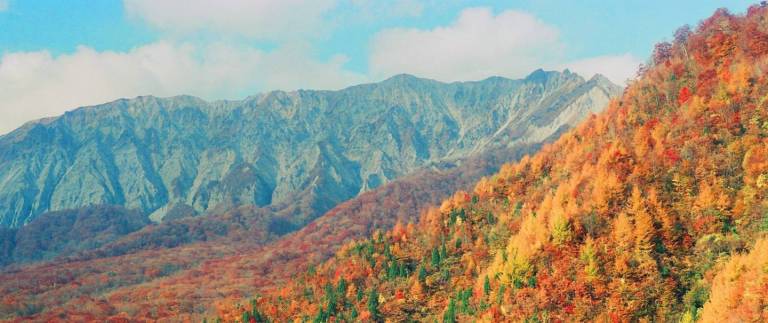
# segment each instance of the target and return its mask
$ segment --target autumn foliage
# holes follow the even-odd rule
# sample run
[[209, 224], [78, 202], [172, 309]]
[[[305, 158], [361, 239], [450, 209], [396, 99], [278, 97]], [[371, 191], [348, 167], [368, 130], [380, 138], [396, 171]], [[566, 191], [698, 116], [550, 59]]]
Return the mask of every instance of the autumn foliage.
[[[505, 166], [495, 175], [481, 180], [472, 192], [458, 192], [438, 206], [424, 211], [418, 223], [374, 233], [370, 238], [345, 244], [333, 257], [258, 298], [257, 306], [273, 321], [463, 321], [698, 321], [767, 321], [768, 315], [765, 299], [768, 291], [765, 236], [768, 229], [768, 55], [768, 8], [753, 6], [743, 17], [720, 10], [693, 30], [682, 28], [675, 34], [674, 41], [657, 46], [651, 61], [618, 100], [613, 101], [604, 113], [592, 117], [534, 155]], [[234, 303], [221, 309], [225, 312], [237, 307]]]

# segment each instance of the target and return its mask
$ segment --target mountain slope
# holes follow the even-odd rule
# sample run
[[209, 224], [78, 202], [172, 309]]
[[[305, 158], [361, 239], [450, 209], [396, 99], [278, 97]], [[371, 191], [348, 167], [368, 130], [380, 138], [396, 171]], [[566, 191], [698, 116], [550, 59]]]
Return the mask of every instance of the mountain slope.
[[[130, 318], [152, 320], [172, 318], [197, 320], [201, 312], [212, 312], [213, 308], [200, 306], [224, 299], [235, 299], [271, 288], [305, 270], [309, 264], [326, 259], [348, 240], [363, 238], [376, 228], [389, 229], [397, 222], [406, 223], [417, 219], [421, 209], [448, 196], [457, 189], [467, 188], [480, 177], [497, 171], [501, 163], [537, 149], [538, 145], [516, 145], [470, 158], [457, 167], [446, 170], [435, 169], [423, 170], [396, 180], [341, 204], [303, 228], [265, 245], [259, 244], [271, 239], [260, 234], [252, 223], [260, 221], [260, 214], [250, 214], [251, 208], [238, 208], [223, 214], [183, 219], [151, 226], [101, 248], [51, 262], [13, 268], [0, 275], [0, 292], [6, 295], [4, 309], [0, 308], [0, 314], [26, 316], [25, 320], [43, 321], [54, 320], [58, 317], [93, 317], [92, 307], [83, 305], [97, 302], [107, 308], [95, 317], [107, 318], [127, 313]], [[183, 243], [187, 238], [197, 239], [198, 243]]]
[[[174, 307], [178, 300], [168, 294], [187, 295], [189, 279], [203, 284], [194, 297], [204, 304], [221, 297], [234, 298], [254, 293], [294, 274], [311, 262], [326, 259], [346, 240], [366, 236], [373, 227], [389, 229], [397, 220], [405, 222], [415, 219], [422, 207], [440, 200], [456, 189], [466, 188], [468, 184], [497, 170], [501, 163], [536, 149], [541, 141], [555, 137], [588, 114], [599, 109], [618, 89], [599, 76], [585, 82], [573, 74], [536, 71], [525, 80], [517, 81], [494, 78], [479, 83], [521, 82], [528, 92], [514, 94], [513, 102], [527, 98], [536, 111], [526, 111], [526, 106], [513, 106], [519, 119], [506, 120], [491, 136], [479, 136], [474, 147], [467, 148], [462, 158], [453, 157], [418, 168], [408, 176], [385, 183], [337, 207], [311, 225], [295, 234], [276, 240], [278, 236], [298, 228], [292, 215], [306, 211], [316, 192], [291, 194], [301, 201], [289, 200], [262, 207], [246, 205], [229, 209], [229, 205], [213, 208], [206, 217], [183, 217], [184, 213], [196, 213], [188, 207], [176, 208], [165, 216], [163, 223], [150, 225], [91, 251], [62, 253], [63, 257], [50, 262], [26, 266], [15, 265], [0, 274], [0, 288], [5, 296], [0, 312], [4, 318], [37, 314], [36, 319], [51, 319], [85, 310], [86, 315], [92, 315], [91, 301], [111, 308], [100, 317], [112, 316], [123, 311], [152, 320], [182, 314], [195, 314], [187, 308]], [[560, 93], [547, 87], [554, 77], [568, 77], [573, 90]], [[403, 75], [386, 82], [417, 82], [412, 86], [419, 92], [418, 83], [442, 84]], [[235, 279], [243, 266], [259, 272], [258, 278], [251, 276]], [[159, 287], [169, 293], [154, 296], [149, 303], [143, 296]], [[483, 107], [486, 97], [474, 97], [471, 104]], [[302, 241], [317, 238], [322, 242], [309, 245]], [[103, 302], [103, 298], [110, 294], [123, 296]], [[32, 221], [45, 223], [46, 216]], [[356, 223], [341, 231], [345, 223]], [[201, 272], [211, 279], [200, 280]], [[173, 310], [158, 310], [159, 305]]]
[[242, 205], [265, 207], [290, 202], [292, 208], [283, 210], [294, 225], [299, 227], [341, 202], [422, 167], [463, 158], [478, 150], [510, 140], [540, 141], [561, 127], [574, 124], [588, 112], [598, 110], [618, 88], [600, 77], [588, 81], [573, 73], [536, 71], [524, 80], [512, 80], [495, 77], [483, 81], [446, 84], [401, 74], [380, 83], [355, 86], [339, 91], [321, 91], [273, 92], [238, 101], [207, 102], [191, 97], [160, 98], [144, 97], [75, 110], [58, 117], [29, 123], [0, 139], [0, 226], [18, 227], [47, 211], [79, 208], [87, 205], [110, 204], [138, 210], [158, 220], [179, 210], [192, 210], [199, 213]]
[[129, 211], [119, 207], [109, 206], [93, 206], [75, 210], [59, 211], [46, 213], [37, 218], [27, 225], [17, 229], [0, 229], [0, 266], [12, 263], [20, 263], [47, 259], [60, 254], [76, 253], [81, 250], [97, 248], [110, 243], [130, 233], [138, 230], [150, 223], [149, 219], [135, 211]]
[[745, 16], [734, 16], [721, 9], [702, 23], [695, 32], [679, 29], [672, 44], [658, 44], [650, 65], [606, 111], [588, 120], [533, 156], [503, 167], [495, 176], [479, 181], [471, 193], [459, 192], [422, 216], [418, 225], [399, 226], [368, 239], [347, 244], [333, 258], [245, 306], [221, 306], [218, 315], [226, 321], [265, 316], [275, 321], [309, 320], [322, 321], [551, 321], [722, 321], [726, 320], [766, 321], [768, 308], [762, 295], [768, 294], [764, 264], [768, 211], [768, 111], [764, 98], [768, 95], [768, 7], [753, 5]]

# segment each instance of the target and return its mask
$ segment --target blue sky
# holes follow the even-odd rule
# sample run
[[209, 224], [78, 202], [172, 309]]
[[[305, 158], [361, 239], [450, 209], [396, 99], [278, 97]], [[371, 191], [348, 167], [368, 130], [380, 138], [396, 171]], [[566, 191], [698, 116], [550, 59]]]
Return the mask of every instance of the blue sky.
[[621, 84], [649, 54], [654, 43], [670, 38], [675, 29], [684, 24], [694, 25], [721, 6], [740, 14], [751, 4], [746, 1], [560, 1], [548, 0], [509, 1], [393, 0], [216, 0], [0, 0], [0, 99], [0, 134], [8, 131], [31, 119], [55, 115], [76, 107], [145, 94], [164, 96], [190, 94], [210, 99], [238, 99], [254, 93], [276, 89], [291, 90], [301, 88], [335, 89], [357, 83], [377, 81], [398, 73], [409, 73], [445, 81], [481, 79], [490, 76], [523, 77], [535, 68], [556, 69], [569, 68], [589, 78], [593, 73], [602, 73]]

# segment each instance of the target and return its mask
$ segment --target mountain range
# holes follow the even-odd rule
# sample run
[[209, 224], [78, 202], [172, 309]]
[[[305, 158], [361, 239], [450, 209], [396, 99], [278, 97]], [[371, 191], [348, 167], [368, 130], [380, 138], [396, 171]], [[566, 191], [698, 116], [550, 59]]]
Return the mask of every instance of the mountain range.
[[598, 74], [588, 80], [570, 72], [535, 71], [520, 81], [494, 77], [481, 81], [445, 83], [405, 75], [335, 91], [270, 92], [238, 101], [208, 101], [186, 96], [170, 98], [142, 97], [77, 109], [62, 116], [30, 122], [0, 139], [0, 243], [0, 320], [16, 322], [88, 321], [335, 322], [763, 322], [768, 320], [768, 66], [768, 5], [760, 3], [737, 16], [721, 8], [694, 28], [680, 27], [670, 42], [660, 42], [623, 91]]
[[[205, 214], [219, 214], [245, 205], [266, 219], [255, 226], [278, 235], [300, 228], [338, 204], [419, 169], [450, 169], [473, 155], [519, 144], [536, 144], [571, 126], [604, 105], [621, 90], [599, 74], [588, 81], [571, 72], [548, 72], [537, 70], [524, 79], [514, 80], [497, 77], [475, 82], [443, 83], [402, 74], [379, 83], [355, 86], [339, 91], [272, 92], [237, 101], [208, 102], [189, 96], [169, 98], [144, 97], [77, 109], [58, 117], [34, 121], [0, 138], [0, 221], [5, 249], [11, 255], [3, 262], [49, 258], [59, 253], [38, 251], [48, 257], [31, 257], [35, 250], [13, 251], [27, 223], [38, 223], [37, 228], [45, 227], [49, 212], [75, 210], [86, 207], [110, 205], [141, 213], [156, 222]], [[126, 233], [137, 230], [131, 226]]]
[[222, 210], [239, 205], [273, 206], [289, 201], [303, 206], [289, 212], [292, 224], [299, 226], [341, 202], [422, 167], [436, 167], [462, 159], [489, 146], [508, 144], [515, 141], [534, 142], [542, 140], [562, 127], [574, 125], [589, 112], [597, 111], [619, 89], [600, 75], [588, 81], [573, 73], [546, 72], [538, 70], [522, 80], [491, 78], [483, 81], [446, 84], [407, 75], [396, 76], [380, 83], [355, 86], [339, 91], [320, 91], [272, 92], [238, 101], [207, 102], [190, 96], [167, 98], [143, 97], [74, 110], [58, 117], [31, 122], [0, 138], [0, 226], [19, 227], [45, 212], [79, 208], [84, 206], [108, 204], [138, 210], [158, 222], [168, 214], [194, 215], [217, 209]]
[[[142, 97], [74, 110], [59, 117], [33, 121], [0, 138], [2, 225], [0, 232], [0, 265], [16, 264], [4, 270], [0, 287], [12, 304], [0, 309], [4, 317], [27, 317], [47, 308], [47, 316], [79, 308], [107, 293], [139, 293], [169, 279], [182, 279], [213, 263], [240, 263], [263, 273], [258, 283], [242, 285], [240, 280], [210, 280], [227, 286], [201, 288], [203, 299], [214, 300], [206, 291], [234, 297], [270, 286], [269, 281], [283, 281], [312, 262], [327, 259], [343, 243], [418, 217], [420, 210], [500, 168], [501, 164], [532, 152], [593, 113], [600, 111], [622, 89], [598, 74], [588, 81], [575, 73], [535, 71], [520, 81], [497, 77], [475, 82], [443, 83], [402, 74], [379, 83], [360, 85], [338, 91], [271, 92], [239, 101], [208, 102], [189, 96], [166, 98]], [[230, 265], [219, 267], [217, 275], [239, 275]], [[156, 297], [157, 303], [173, 300]], [[244, 253], [260, 254], [242, 259]]]

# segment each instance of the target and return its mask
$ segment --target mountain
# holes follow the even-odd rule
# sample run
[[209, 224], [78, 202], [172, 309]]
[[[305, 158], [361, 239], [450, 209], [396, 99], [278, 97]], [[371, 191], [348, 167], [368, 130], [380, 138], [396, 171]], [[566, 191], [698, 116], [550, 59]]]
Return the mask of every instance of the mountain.
[[457, 189], [469, 188], [477, 179], [496, 171], [503, 161], [517, 159], [525, 153], [535, 151], [540, 144], [510, 147], [487, 154], [477, 155], [448, 170], [426, 169], [403, 177], [342, 203], [298, 231], [278, 238], [262, 236], [252, 223], [259, 223], [262, 214], [252, 214], [253, 208], [238, 208], [222, 214], [176, 220], [148, 226], [113, 243], [77, 255], [25, 266], [13, 266], [0, 273], [0, 294], [5, 295], [5, 308], [0, 307], [6, 318], [21, 317], [26, 321], [49, 321], [64, 317], [76, 320], [119, 317], [148, 321], [168, 319], [200, 321], [200, 313], [213, 311], [207, 305], [240, 299], [244, 295], [258, 294], [296, 276], [313, 264], [329, 258], [345, 243], [368, 236], [371, 232], [416, 220], [422, 209], [449, 196]]
[[[346, 241], [363, 237], [376, 228], [389, 229], [397, 222], [407, 222], [416, 219], [421, 209], [497, 170], [504, 161], [513, 160], [538, 148], [542, 142], [551, 140], [594, 111], [598, 111], [621, 90], [599, 75], [587, 80], [569, 72], [546, 72], [539, 70], [522, 80], [491, 78], [484, 81], [446, 84], [401, 74], [380, 84], [364, 85], [336, 92], [296, 92], [305, 95], [342, 96], [343, 92], [355, 91], [375, 98], [346, 94], [345, 99], [376, 107], [383, 105], [403, 105], [400, 92], [416, 97], [420, 105], [410, 107], [413, 119], [436, 118], [426, 113], [460, 113], [472, 109], [483, 116], [443, 117], [438, 126], [422, 125], [425, 129], [414, 129], [427, 134], [449, 124], [462, 137], [452, 142], [475, 143], [462, 150], [455, 149], [438, 160], [419, 160], [419, 166], [395, 179], [389, 179], [330, 210], [296, 233], [281, 237], [322, 211], [313, 209], [312, 201], [324, 198], [316, 180], [309, 189], [290, 195], [302, 199], [298, 202], [289, 198], [263, 206], [231, 201], [207, 208], [208, 216], [193, 216], [203, 212], [185, 203], [178, 203], [163, 215], [162, 222], [122, 231], [123, 237], [114, 237], [111, 227], [79, 226], [90, 221], [75, 221], [71, 227], [60, 227], [56, 214], [94, 214], [97, 219], [102, 213], [82, 212], [83, 208], [43, 213], [21, 228], [6, 229], [11, 240], [1, 246], [20, 247], [12, 240], [22, 231], [39, 232], [28, 228], [51, 228], [55, 230], [76, 232], [80, 236], [108, 236], [97, 243], [71, 244], [82, 248], [49, 248], [41, 245], [36, 254], [33, 243], [9, 252], [17, 264], [0, 273], [0, 289], [5, 296], [0, 318], [24, 317], [50, 320], [84, 311], [84, 317], [92, 317], [91, 305], [104, 307], [103, 318], [124, 311], [150, 319], [167, 318], [181, 313], [168, 293], [153, 297], [153, 304], [165, 304], [176, 310], [140, 312], [131, 309], [151, 307], [139, 295], [158, 287], [186, 295], [186, 280], [196, 280], [202, 285], [195, 297], [206, 303], [222, 296], [233, 298], [256, 292], [305, 269], [307, 264], [328, 258]], [[127, 123], [125, 112], [105, 106], [81, 109], [74, 112], [91, 113], [106, 120], [97, 125], [128, 124], [136, 134], [136, 120]], [[146, 108], [157, 118], [179, 113], [180, 103], [175, 106], [167, 102], [198, 99], [184, 97], [171, 99], [140, 98], [129, 102], [135, 105], [140, 101], [164, 102], [168, 106]], [[57, 121], [50, 119], [29, 124], [0, 139], [6, 143], [12, 138], [25, 138], [32, 128], [51, 127]], [[244, 267], [260, 271], [260, 278], [247, 284], [236, 278]], [[499, 111], [509, 114], [502, 124], [488, 130], [480, 121], [500, 119]], [[393, 118], [385, 113], [356, 108], [358, 112], [338, 112], [344, 114], [368, 113], [386, 121]], [[388, 140], [411, 125], [387, 124]], [[351, 128], [374, 128], [381, 124], [361, 118]], [[315, 131], [346, 131], [336, 122], [326, 127], [316, 127]], [[70, 243], [67, 238], [44, 234], [54, 245]], [[113, 216], [102, 219], [107, 223], [120, 220], [123, 211], [116, 207]], [[55, 260], [31, 265], [19, 264], [24, 262], [57, 257]], [[106, 129], [91, 130], [94, 141], [107, 140], [98, 135]], [[157, 139], [157, 145], [148, 150], [152, 161], [158, 152], [153, 148], [167, 142]], [[105, 303], [99, 300], [108, 294], [124, 296]], [[140, 118], [141, 108], [122, 107]], [[220, 278], [199, 280], [201, 271]], [[254, 178], [233, 176], [229, 178], [252, 183]], [[154, 126], [147, 126], [141, 133], [156, 133]], [[85, 155], [76, 158], [100, 158], [105, 154]], [[413, 147], [413, 143], [396, 140], [402, 147]], [[119, 116], [107, 118], [99, 115], [112, 113]], [[344, 138], [335, 141], [364, 143]], [[146, 216], [153, 212], [129, 212]], [[274, 107], [256, 106], [270, 112]], [[124, 146], [117, 145], [109, 149], [123, 150]], [[473, 124], [466, 131], [462, 123]], [[367, 149], [382, 150], [370, 144]], [[386, 101], [380, 96], [395, 97]], [[301, 121], [289, 120], [293, 125]]]
[[496, 175], [480, 180], [470, 192], [458, 192], [423, 214], [418, 223], [403, 224], [344, 245], [333, 257], [261, 295], [249, 295], [228, 304], [216, 303], [217, 316], [225, 321], [356, 321], [498, 322], [503, 321], [588, 321], [639, 322], [643, 321], [762, 322], [768, 320], [768, 280], [766, 249], [768, 237], [768, 114], [765, 103], [768, 92], [768, 6], [756, 5], [740, 16], [719, 10], [693, 30], [680, 28], [671, 43], [658, 43], [650, 62], [620, 97], [602, 113], [583, 122], [537, 153], [502, 167]]
[[168, 214], [187, 215], [214, 213], [240, 205], [267, 207], [284, 216], [296, 229], [341, 202], [423, 167], [438, 167], [443, 163], [454, 163], [484, 148], [516, 142], [539, 142], [561, 128], [573, 125], [588, 113], [599, 110], [619, 89], [599, 75], [589, 81], [569, 72], [546, 72], [539, 70], [524, 79], [512, 80], [496, 77], [477, 82], [443, 83], [402, 74], [379, 83], [355, 86], [339, 91], [276, 91], [238, 101], [207, 102], [190, 96], [167, 98], [143, 97], [74, 110], [59, 117], [31, 122], [0, 138], [0, 226], [19, 227], [45, 212], [108, 204], [138, 210], [157, 222]]

